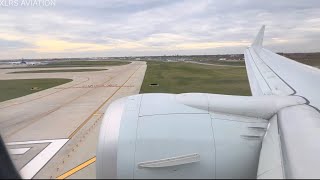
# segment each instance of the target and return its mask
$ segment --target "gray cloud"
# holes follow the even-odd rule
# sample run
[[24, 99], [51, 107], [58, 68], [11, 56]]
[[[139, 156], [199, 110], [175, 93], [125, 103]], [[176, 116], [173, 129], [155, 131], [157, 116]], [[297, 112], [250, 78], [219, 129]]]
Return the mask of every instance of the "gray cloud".
[[[183, 44], [196, 44], [216, 42], [220, 43], [224, 42], [245, 42], [249, 45], [262, 24], [267, 25], [265, 41], [266, 47], [276, 51], [296, 52], [319, 51], [320, 31], [320, 0], [284, 0], [280, 1], [244, 0], [142, 0], [138, 1], [120, 0], [92, 0], [88, 1], [82, 0], [73, 1], [69, 0], [56, 0], [56, 7], [0, 7], [0, 40], [12, 43], [0, 43], [2, 50], [10, 49], [12, 53], [12, 46], [17, 52], [10, 54], [0, 53], [0, 58], [15, 58], [15, 54], [24, 55], [32, 57], [93, 56], [116, 56], [139, 55], [186, 54], [201, 54], [242, 53], [246, 46], [238, 43], [233, 46], [219, 47], [208, 47], [183, 49]], [[100, 50], [94, 51], [90, 50], [81, 52], [50, 52], [38, 51], [32, 48], [37, 47], [36, 42], [43, 38], [65, 41], [77, 47], [77, 43], [82, 45], [86, 44], [99, 46]], [[107, 48], [100, 48], [105, 45]], [[118, 48], [108, 48], [114, 46]], [[122, 42], [125, 46], [121, 47]]]
[[14, 50], [12, 49], [19, 50], [21, 48], [30, 47], [30, 44], [29, 44], [19, 41], [1, 40], [0, 38], [0, 47], [2, 50], [5, 49], [9, 49]]

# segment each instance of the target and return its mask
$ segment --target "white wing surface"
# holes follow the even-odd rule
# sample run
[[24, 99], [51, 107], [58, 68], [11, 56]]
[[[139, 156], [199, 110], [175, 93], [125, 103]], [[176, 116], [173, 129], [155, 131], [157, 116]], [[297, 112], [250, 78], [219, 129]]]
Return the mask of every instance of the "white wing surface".
[[262, 44], [263, 42], [264, 29], [264, 25], [259, 32], [255, 40], [251, 46], [246, 49], [244, 54], [245, 56], [246, 66], [249, 80], [252, 93], [253, 96], [270, 95], [294, 95], [301, 96], [307, 99], [311, 103], [309, 104], [319, 109], [320, 107], [320, 85], [315, 85], [320, 83], [320, 70], [316, 68], [306, 65], [297, 62], [287, 58], [279, 55], [268, 50], [263, 48]]
[[319, 165], [320, 159], [319, 152], [320, 148], [319, 141], [320, 135], [319, 131], [320, 123], [320, 98], [319, 94], [320, 90], [320, 70], [311, 66], [305, 65], [284, 57], [263, 48], [262, 46], [265, 26], [263, 26], [251, 46], [246, 49], [244, 54], [251, 91], [253, 96], [264, 96], [268, 95], [285, 96], [299, 96], [305, 99], [307, 103], [304, 105], [296, 105], [280, 109], [270, 121], [268, 130], [264, 139], [260, 155], [259, 166], [257, 176], [259, 178], [319, 178]]

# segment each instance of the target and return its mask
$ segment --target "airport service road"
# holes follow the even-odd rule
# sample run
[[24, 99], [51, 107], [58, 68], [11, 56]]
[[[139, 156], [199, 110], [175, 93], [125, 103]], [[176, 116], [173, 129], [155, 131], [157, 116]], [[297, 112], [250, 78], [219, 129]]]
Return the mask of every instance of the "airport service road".
[[242, 68], [246, 66], [229, 65], [227, 64], [218, 64], [204, 63], [193, 61], [186, 61], [184, 62], [197, 64], [208, 65], [215, 66], [230, 67], [242, 67]]
[[[72, 82], [51, 88], [43, 91], [0, 103], [0, 132], [8, 147], [17, 168], [24, 178], [95, 178], [95, 158], [99, 129], [103, 114], [110, 103], [116, 99], [129, 95], [138, 94], [143, 80], [146, 69], [146, 62], [132, 62], [131, 64], [119, 66], [106, 66], [107, 71], [53, 73], [7, 74], [5, 73], [16, 71], [24, 71], [29, 69], [0, 69], [0, 79], [22, 79], [45, 78], [66, 78], [73, 79]], [[33, 67], [31, 70], [38, 70]], [[82, 66], [78, 69], [84, 69]]]

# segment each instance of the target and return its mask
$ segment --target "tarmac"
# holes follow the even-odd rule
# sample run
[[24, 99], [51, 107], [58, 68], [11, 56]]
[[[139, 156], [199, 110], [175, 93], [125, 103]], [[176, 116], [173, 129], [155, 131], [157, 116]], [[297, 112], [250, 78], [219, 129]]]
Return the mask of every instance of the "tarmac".
[[[80, 72], [46, 73], [8, 74], [10, 72], [31, 70], [41, 70], [41, 68], [19, 69], [0, 69], [0, 79], [26, 79], [49, 78], [64, 78], [73, 79], [73, 81], [68, 83], [18, 98], [6, 101], [0, 103], [0, 129], [1, 135], [4, 139], [10, 152], [15, 165], [23, 178], [55, 178], [61, 179], [70, 178], [96, 178], [95, 165], [95, 159], [98, 136], [100, 129], [100, 124], [105, 111], [110, 103], [119, 98], [139, 93], [147, 66], [145, 62], [137, 61], [127, 65], [117, 66], [104, 66], [105, 71]], [[49, 68], [52, 69], [78, 69], [72, 68]], [[79, 69], [86, 69], [83, 67], [79, 67]], [[86, 67], [95, 69], [96, 67]]]

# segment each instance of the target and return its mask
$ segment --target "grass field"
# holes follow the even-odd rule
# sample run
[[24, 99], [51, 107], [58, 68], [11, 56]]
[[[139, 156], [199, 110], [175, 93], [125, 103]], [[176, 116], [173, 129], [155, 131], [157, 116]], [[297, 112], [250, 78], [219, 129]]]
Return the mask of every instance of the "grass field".
[[320, 67], [320, 54], [319, 52], [317, 53], [278, 53], [278, 54], [286, 57], [297, 61], [301, 63], [316, 67]]
[[320, 59], [312, 59], [308, 60], [295, 60], [301, 63], [316, 67], [320, 67]]
[[[147, 69], [143, 83], [140, 93], [179, 93], [194, 92], [213, 93], [218, 94], [241, 95], [250, 95], [250, 89], [245, 67], [234, 67], [212, 66], [188, 63], [178, 62], [148, 62]], [[150, 86], [150, 84], [158, 84], [158, 86]]]
[[127, 61], [65, 61], [57, 62], [58, 61], [43, 65], [39, 65], [21, 66], [12, 67], [2, 68], [3, 69], [12, 69], [31, 68], [49, 68], [66, 67], [92, 67], [111, 66], [115, 66], [128, 64], [131, 62]]
[[0, 85], [1, 83], [0, 90], [0, 102], [19, 97], [34, 93], [43, 90], [56, 86], [73, 81], [70, 79], [19, 79], [15, 80], [0, 80]]
[[108, 69], [61, 69], [59, 70], [42, 70], [26, 71], [20, 71], [12, 72], [9, 74], [14, 73], [54, 73], [69, 72], [84, 72], [99, 71], [103, 71]]

